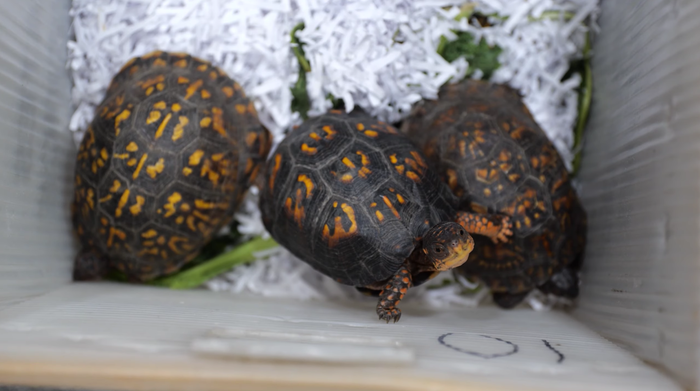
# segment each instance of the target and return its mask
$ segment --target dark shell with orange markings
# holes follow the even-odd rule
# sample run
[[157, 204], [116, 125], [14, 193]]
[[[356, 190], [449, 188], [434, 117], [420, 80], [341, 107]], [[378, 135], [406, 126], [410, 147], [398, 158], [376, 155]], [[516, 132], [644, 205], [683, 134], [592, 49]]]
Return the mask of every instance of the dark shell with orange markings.
[[423, 155], [410, 141], [395, 128], [358, 111], [348, 114], [338, 111], [333, 111], [308, 120], [290, 132], [271, 155], [266, 166], [264, 186], [260, 194], [260, 207], [265, 227], [276, 241], [317, 270], [341, 283], [362, 287], [372, 286], [392, 277], [420, 243], [421, 238], [438, 222], [454, 220], [456, 199], [427, 164]]
[[542, 286], [556, 273], [566, 267], [577, 269], [582, 260], [586, 237], [586, 215], [570, 182], [568, 172], [559, 154], [545, 133], [537, 124], [517, 93], [509, 87], [478, 80], [468, 80], [455, 84], [448, 84], [441, 89], [438, 100], [420, 102], [402, 126], [402, 131], [421, 147], [429, 160], [459, 199], [461, 210], [480, 213], [501, 213], [511, 216], [514, 234], [506, 244], [494, 244], [490, 239], [474, 234], [475, 248], [468, 261], [456, 271], [481, 279], [495, 292], [522, 293]]
[[74, 227], [84, 249], [95, 251], [105, 258], [111, 267], [123, 272], [132, 279], [144, 281], [174, 272], [197, 255], [203, 245], [230, 220], [261, 167], [270, 149], [270, 134], [260, 123], [255, 109], [240, 87], [222, 71], [209, 63], [186, 54], [153, 52], [129, 61], [113, 79], [79, 147], [75, 172], [75, 192], [73, 206]]

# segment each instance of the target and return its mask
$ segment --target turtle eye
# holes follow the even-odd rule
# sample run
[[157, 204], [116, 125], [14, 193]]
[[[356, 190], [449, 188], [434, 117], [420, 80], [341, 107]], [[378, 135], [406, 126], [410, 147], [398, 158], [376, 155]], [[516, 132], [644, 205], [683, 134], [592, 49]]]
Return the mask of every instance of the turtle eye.
[[435, 247], [434, 245], [433, 251], [437, 253], [441, 253], [443, 250], [442, 246], [440, 246], [436, 245]]
[[465, 234], [464, 230], [460, 229], [459, 234], [460, 236], [464, 236]]

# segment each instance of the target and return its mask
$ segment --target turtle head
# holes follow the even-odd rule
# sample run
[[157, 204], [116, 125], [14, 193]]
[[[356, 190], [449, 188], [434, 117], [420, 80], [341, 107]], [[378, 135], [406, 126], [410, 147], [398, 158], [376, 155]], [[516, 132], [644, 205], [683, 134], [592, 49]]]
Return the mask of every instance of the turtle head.
[[446, 271], [460, 266], [467, 261], [469, 255], [474, 248], [474, 241], [470, 234], [459, 224], [452, 222], [443, 222], [434, 226], [423, 238], [422, 251], [437, 271]]

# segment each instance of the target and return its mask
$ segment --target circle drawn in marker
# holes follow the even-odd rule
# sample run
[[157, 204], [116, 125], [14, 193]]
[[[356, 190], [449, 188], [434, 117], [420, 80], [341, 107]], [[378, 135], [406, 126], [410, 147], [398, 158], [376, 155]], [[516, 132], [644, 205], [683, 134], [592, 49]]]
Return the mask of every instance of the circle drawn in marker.
[[486, 359], [489, 359], [509, 356], [515, 354], [519, 351], [518, 345], [506, 340], [499, 338], [486, 335], [480, 335], [480, 337], [491, 339], [504, 343], [512, 347], [511, 351], [503, 353], [487, 354], [482, 353], [468, 350], [457, 347], [446, 342], [446, 338], [454, 333], [447, 333], [442, 335], [438, 338], [438, 342], [442, 345], [458, 352], [479, 357]]

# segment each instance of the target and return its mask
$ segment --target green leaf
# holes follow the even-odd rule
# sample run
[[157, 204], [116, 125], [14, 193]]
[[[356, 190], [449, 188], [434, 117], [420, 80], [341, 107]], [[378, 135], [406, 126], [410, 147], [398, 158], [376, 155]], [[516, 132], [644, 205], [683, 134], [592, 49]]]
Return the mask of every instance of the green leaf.
[[149, 285], [159, 286], [174, 289], [188, 289], [195, 288], [203, 284], [207, 281], [231, 269], [235, 266], [255, 260], [254, 253], [264, 250], [270, 249], [279, 245], [274, 240], [257, 237], [231, 250], [189, 269], [180, 272], [171, 276], [162, 278], [149, 282]]
[[[563, 14], [563, 20], [568, 21], [572, 19], [575, 15], [575, 13], [568, 11], [545, 11], [538, 17], [528, 16], [528, 21], [533, 22], [545, 20], [547, 19], [552, 20], [558, 20]], [[502, 16], [496, 13], [486, 14], [478, 14], [481, 16], [487, 18], [493, 18], [497, 19], [501, 21], [505, 21], [509, 19], [509, 16]]]
[[337, 110], [345, 110], [345, 107], [343, 99], [337, 98], [330, 93], [328, 93], [326, 97], [327, 99], [331, 101], [332, 105], [332, 109]]
[[460, 13], [455, 16], [454, 20], [458, 21], [464, 18], [468, 18], [472, 16], [476, 7], [476, 3], [466, 3], [460, 7]]
[[292, 46], [292, 50], [295, 55], [296, 56], [301, 68], [306, 72], [312, 71], [310, 65], [306, 59], [303, 49], [303, 45], [296, 36], [296, 32], [304, 29], [306, 27], [302, 21], [292, 29], [290, 33]]
[[489, 79], [493, 73], [500, 65], [498, 61], [498, 57], [503, 50], [497, 45], [489, 46], [483, 37], [478, 43], [474, 43], [474, 38], [469, 32], [456, 32], [457, 39], [448, 42], [443, 36], [438, 46], [438, 52], [447, 62], [452, 62], [463, 56], [469, 62], [469, 66], [466, 77], [473, 74], [476, 69], [480, 69], [483, 73], [483, 79]]
[[441, 35], [440, 38], [437, 49], [437, 53], [444, 58], [444, 55], [445, 47], [449, 41], [447, 39], [445, 36]]
[[299, 72], [298, 79], [294, 86], [290, 89], [293, 97], [291, 105], [292, 111], [300, 113], [301, 117], [305, 120], [309, 117], [307, 114], [310, 108], [310, 101], [306, 86], [306, 72], [312, 71], [310, 65], [305, 57], [303, 46], [296, 36], [296, 32], [303, 29], [305, 27], [303, 22], [296, 25], [291, 31], [290, 36], [291, 36], [292, 50], [296, 57], [299, 63]]
[[304, 120], [308, 119], [308, 112], [310, 108], [310, 101], [306, 87], [306, 79], [305, 72], [300, 69], [298, 79], [294, 86], [291, 89], [292, 96], [291, 109], [294, 112], [298, 112]]
[[[196, 258], [185, 265], [177, 273], [190, 269], [206, 262], [224, 252], [226, 247], [234, 245], [239, 242], [239, 241], [242, 236], [238, 230], [238, 222], [235, 219], [229, 226], [229, 232], [226, 234], [217, 236], [204, 246]], [[117, 270], [112, 270], [104, 277], [107, 280], [122, 282], [128, 282], [128, 277], [123, 273]]]
[[[230, 230], [227, 234], [217, 236], [204, 246], [196, 258], [185, 265], [175, 274], [157, 279], [145, 284], [167, 287], [174, 289], [185, 289], [197, 287], [214, 277], [229, 270], [238, 264], [254, 260], [252, 253], [262, 249], [274, 247], [274, 242], [267, 248], [267, 242], [257, 237], [245, 243], [239, 243], [242, 236], [238, 230], [238, 223], [235, 219], [229, 226]], [[105, 278], [112, 281], [125, 282], [130, 282], [125, 274], [117, 270], [112, 270]], [[237, 244], [241, 245], [226, 253], [226, 248]]]
[[180, 271], [181, 272], [192, 268], [204, 263], [221, 254], [225, 251], [227, 247], [232, 246], [238, 243], [243, 235], [238, 230], [239, 223], [234, 219], [232, 223], [229, 226], [229, 232], [226, 234], [217, 236], [204, 246], [196, 258], [184, 266]]
[[592, 70], [590, 64], [590, 33], [587, 33], [583, 50], [583, 74], [579, 94], [578, 114], [577, 123], [574, 132], [574, 140], [573, 151], [578, 150], [575, 155], [573, 163], [572, 177], [578, 173], [580, 167], [581, 153], [581, 146], [583, 138], [583, 133], [589, 117], [592, 95]]
[[[568, 11], [544, 11], [541, 16], [537, 17], [528, 16], [528, 21], [530, 22], [539, 21], [547, 19], [553, 20], [557, 20], [563, 17], [563, 21], [568, 21], [572, 19], [575, 15], [575, 13]], [[507, 20], [506, 16], [503, 20]]]

